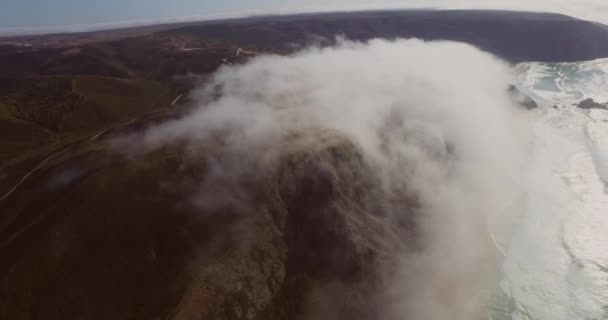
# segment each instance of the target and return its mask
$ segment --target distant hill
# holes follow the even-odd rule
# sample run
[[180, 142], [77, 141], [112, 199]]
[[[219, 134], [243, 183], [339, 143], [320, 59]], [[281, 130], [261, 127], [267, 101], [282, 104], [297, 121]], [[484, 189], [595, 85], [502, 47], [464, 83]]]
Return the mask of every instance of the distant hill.
[[581, 20], [559, 14], [503, 11], [461, 11], [411, 10], [312, 14], [273, 16], [174, 24], [84, 33], [0, 38], [0, 69], [4, 77], [88, 75], [124, 78], [144, 78], [173, 83], [177, 76], [192, 74], [209, 74], [223, 64], [243, 60], [242, 56], [236, 59], [235, 54], [238, 48], [263, 53], [287, 54], [308, 45], [331, 45], [338, 35], [354, 40], [366, 40], [374, 38], [420, 38], [426, 40], [449, 40], [469, 43], [513, 63], [525, 61], [564, 62], [587, 60], [608, 57], [608, 27], [599, 23]]
[[376, 11], [306, 14], [278, 16], [264, 16], [236, 19], [172, 24], [82, 33], [0, 38], [0, 44], [12, 44], [53, 47], [73, 46], [146, 37], [187, 36], [218, 43], [264, 48], [268, 50], [291, 50], [307, 43], [326, 43], [338, 35], [357, 40], [365, 40], [378, 37], [382, 38], [413, 37], [429, 40], [451, 40], [469, 43], [511, 62], [533, 61], [552, 62], [580, 61], [608, 57], [608, 27], [600, 23], [581, 20], [559, 14], [512, 11], [462, 10], [407, 10], [403, 11]]
[[429, 40], [449, 40], [465, 42], [490, 52], [511, 62], [533, 61], [556, 62], [577, 61], [608, 57], [608, 30], [606, 26], [595, 22], [585, 21], [558, 14], [505, 11], [417, 10], [415, 11], [398, 11], [343, 13], [271, 17], [231, 21], [197, 26], [189, 26], [169, 31], [169, 33], [192, 35], [203, 38], [269, 48], [306, 43], [325, 38], [330, 39], [339, 33], [349, 39], [364, 40], [378, 37], [383, 38], [409, 38], [413, 37]]

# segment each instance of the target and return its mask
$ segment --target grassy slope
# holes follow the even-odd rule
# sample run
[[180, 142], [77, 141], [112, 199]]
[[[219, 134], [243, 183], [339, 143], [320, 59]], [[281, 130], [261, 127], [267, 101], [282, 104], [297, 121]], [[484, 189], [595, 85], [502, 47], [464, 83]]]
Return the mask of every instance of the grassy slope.
[[74, 79], [73, 92], [84, 98], [64, 121], [62, 128], [62, 135], [69, 136], [103, 130], [127, 122], [144, 114], [170, 105], [172, 97], [171, 92], [160, 83], [149, 80], [120, 79], [91, 76], [79, 76]]
[[0, 194], [9, 189], [26, 173], [30, 170], [42, 159], [72, 143], [85, 140], [104, 130], [115, 128], [144, 115], [169, 106], [173, 97], [171, 91], [162, 84], [151, 80], [108, 78], [97, 76], [58, 76], [54, 77], [33, 77], [17, 79], [0, 79], [0, 94]]
[[0, 88], [0, 162], [11, 158], [19, 154], [25, 154], [53, 141], [53, 135], [43, 123], [43, 118], [51, 118], [55, 107], [52, 98], [57, 98], [53, 91], [48, 89], [52, 80], [36, 81], [29, 79], [2, 79]]

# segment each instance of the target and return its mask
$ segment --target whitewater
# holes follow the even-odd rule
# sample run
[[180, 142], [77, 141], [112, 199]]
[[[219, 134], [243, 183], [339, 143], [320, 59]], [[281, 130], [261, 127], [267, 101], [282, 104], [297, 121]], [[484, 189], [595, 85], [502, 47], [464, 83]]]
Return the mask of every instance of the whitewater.
[[499, 303], [495, 301], [489, 309], [488, 319], [538, 319], [547, 320], [574, 319], [597, 320], [608, 319], [608, 111], [600, 109], [581, 109], [576, 107], [579, 102], [589, 98], [601, 103], [608, 102], [608, 59], [574, 63], [522, 63], [514, 68], [516, 86], [539, 103], [539, 108], [533, 111], [533, 147], [530, 155], [532, 163], [525, 194], [518, 203], [523, 213], [515, 225], [512, 235], [508, 240], [500, 238], [496, 240], [497, 249], [505, 256], [502, 260]]

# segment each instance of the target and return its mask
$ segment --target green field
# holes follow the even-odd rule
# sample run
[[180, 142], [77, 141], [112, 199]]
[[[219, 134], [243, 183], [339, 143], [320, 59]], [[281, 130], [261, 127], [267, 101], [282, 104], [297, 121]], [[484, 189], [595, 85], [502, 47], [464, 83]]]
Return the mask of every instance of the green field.
[[0, 171], [2, 163], [14, 158], [34, 153], [39, 149], [87, 138], [103, 130], [114, 128], [143, 115], [169, 106], [173, 98], [171, 91], [162, 84], [153, 80], [125, 79], [95, 76], [54, 76], [52, 77], [32, 77], [15, 79], [7, 78], [0, 79]]
[[150, 80], [121, 79], [92, 76], [79, 76], [74, 78], [73, 92], [83, 98], [66, 118], [62, 126], [62, 135], [73, 135], [106, 129], [123, 123], [155, 110], [169, 106], [173, 97], [170, 91], [158, 82]]

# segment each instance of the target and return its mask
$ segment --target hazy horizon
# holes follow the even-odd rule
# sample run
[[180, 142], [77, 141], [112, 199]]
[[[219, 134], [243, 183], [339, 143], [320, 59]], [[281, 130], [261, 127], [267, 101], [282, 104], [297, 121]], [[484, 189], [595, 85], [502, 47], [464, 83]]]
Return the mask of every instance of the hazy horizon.
[[584, 0], [574, 3], [564, 0], [516, 1], [492, 0], [488, 1], [474, 0], [436, 0], [424, 1], [420, 0], [388, 1], [361, 0], [355, 1], [331, 0], [323, 3], [294, 0], [285, 1], [271, 0], [256, 0], [246, 3], [231, 0], [220, 3], [200, 2], [192, 0], [183, 0], [178, 3], [168, 3], [157, 0], [150, 1], [134, 0], [123, 1], [111, 0], [100, 3], [85, 1], [76, 2], [67, 0], [60, 0], [50, 3], [37, 0], [4, 0], [7, 2], [0, 13], [0, 36], [25, 35], [65, 32], [79, 32], [168, 23], [242, 17], [255, 15], [342, 11], [405, 9], [486, 9], [528, 11], [540, 11], [560, 13], [587, 20], [591, 20], [608, 24], [608, 5], [599, 0]]

